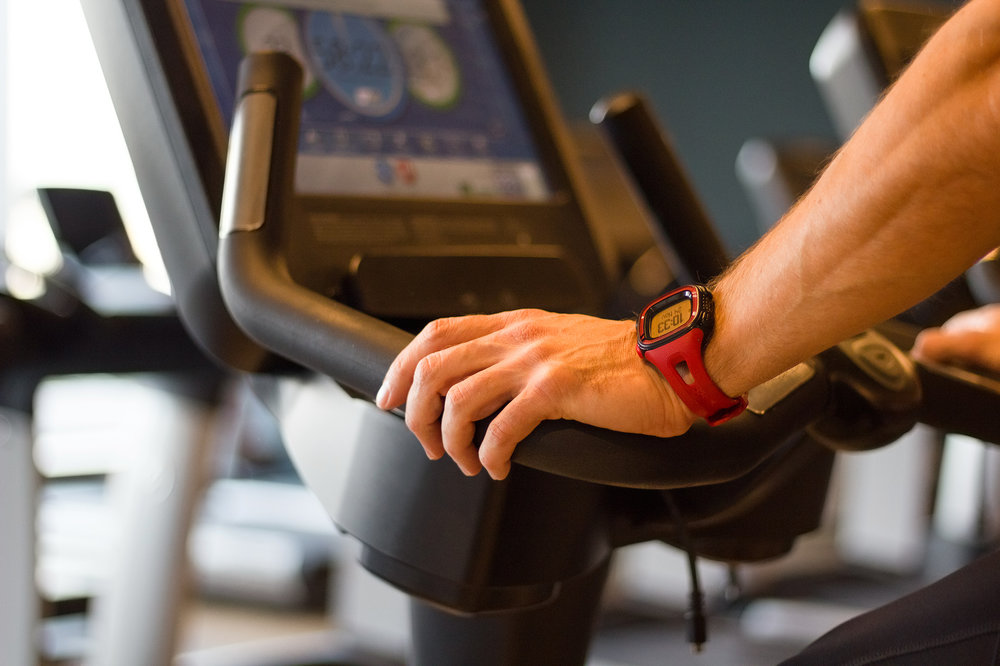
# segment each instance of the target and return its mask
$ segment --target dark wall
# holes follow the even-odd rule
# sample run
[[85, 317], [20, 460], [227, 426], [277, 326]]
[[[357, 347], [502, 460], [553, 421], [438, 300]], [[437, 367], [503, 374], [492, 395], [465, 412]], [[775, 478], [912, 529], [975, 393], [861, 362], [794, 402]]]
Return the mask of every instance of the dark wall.
[[585, 118], [591, 105], [602, 96], [623, 89], [638, 89], [647, 95], [670, 134], [698, 190], [731, 250], [741, 251], [758, 237], [756, 220], [734, 172], [735, 159], [743, 140], [753, 136], [783, 137], [816, 136], [833, 140], [834, 132], [808, 71], [808, 57], [822, 30], [840, 8], [849, 5], [843, 0], [586, 0], [571, 3], [564, 0], [522, 0], [556, 91], [568, 118]]

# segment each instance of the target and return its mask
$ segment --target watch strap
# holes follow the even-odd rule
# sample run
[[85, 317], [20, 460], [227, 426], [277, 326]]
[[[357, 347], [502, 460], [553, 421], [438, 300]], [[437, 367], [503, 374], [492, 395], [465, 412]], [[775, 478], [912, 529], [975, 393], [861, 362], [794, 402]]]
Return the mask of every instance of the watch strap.
[[703, 418], [711, 425], [718, 425], [740, 414], [748, 404], [745, 396], [734, 398], [724, 393], [711, 378], [704, 365], [703, 356], [704, 332], [700, 329], [694, 329], [669, 344], [646, 350], [638, 349], [641, 356], [655, 366], [668, 382], [673, 390], [691, 411]]

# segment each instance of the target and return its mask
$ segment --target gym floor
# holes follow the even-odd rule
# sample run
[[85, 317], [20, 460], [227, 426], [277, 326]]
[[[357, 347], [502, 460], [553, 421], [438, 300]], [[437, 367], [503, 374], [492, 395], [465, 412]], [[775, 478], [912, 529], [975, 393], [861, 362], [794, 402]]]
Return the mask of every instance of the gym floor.
[[[226, 604], [198, 603], [190, 607], [185, 623], [180, 666], [209, 666], [317, 664], [320, 659], [332, 664], [332, 653], [346, 653], [345, 644], [322, 614], [293, 613], [234, 607]], [[701, 654], [694, 654], [686, 642], [684, 623], [677, 618], [656, 617], [640, 614], [619, 613], [605, 618], [592, 647], [588, 666], [659, 666], [665, 663], [698, 666], [724, 666], [728, 664], [746, 666], [775, 664], [801, 647], [794, 643], [776, 642], [759, 643], [747, 639], [738, 619], [727, 615], [711, 617], [710, 622], [710, 640]], [[389, 659], [380, 662], [377, 655], [368, 655], [362, 662], [374, 666], [391, 666], [395, 663]]]
[[[335, 654], [349, 654], [354, 646], [337, 633], [323, 614], [247, 608], [221, 603], [197, 602], [188, 608], [184, 625], [179, 666], [272, 666], [298, 664], [334, 663]], [[727, 614], [710, 617], [709, 640], [701, 654], [694, 654], [685, 640], [685, 624], [678, 616], [617, 612], [605, 616], [592, 646], [588, 666], [659, 666], [665, 663], [698, 666], [724, 666], [728, 664], [746, 666], [774, 664], [793, 653], [801, 646], [791, 642], [755, 641], [748, 638], [738, 616]], [[355, 652], [351, 658], [365, 664], [390, 666], [395, 663], [386, 657], [383, 662], [373, 653], [358, 659]]]
[[[895, 576], [858, 569], [844, 569], [792, 576], [767, 585], [766, 596], [747, 596], [729, 604], [715, 603], [709, 613], [709, 639], [701, 653], [694, 654], [687, 642], [683, 610], [631, 603], [610, 605], [601, 619], [587, 666], [659, 666], [665, 663], [681, 666], [765, 666], [777, 663], [801, 649], [817, 635], [854, 614], [896, 598], [956, 568], [971, 555], [968, 550], [938, 541], [932, 546], [925, 571], [913, 576]], [[288, 666], [292, 664], [360, 664], [364, 666], [396, 666], [397, 661], [361, 650], [335, 628], [324, 613], [270, 608], [197, 600], [186, 609], [182, 632], [182, 655], [179, 666]]]

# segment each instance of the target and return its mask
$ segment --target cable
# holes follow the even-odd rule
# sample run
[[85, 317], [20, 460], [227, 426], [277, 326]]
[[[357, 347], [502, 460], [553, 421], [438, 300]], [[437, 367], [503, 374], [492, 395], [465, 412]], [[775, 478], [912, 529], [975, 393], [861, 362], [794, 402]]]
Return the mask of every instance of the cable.
[[689, 606], [685, 616], [687, 623], [687, 638], [692, 647], [692, 651], [696, 653], [701, 652], [704, 644], [707, 640], [707, 623], [704, 605], [704, 597], [701, 589], [700, 580], [697, 568], [697, 556], [685, 522], [675, 501], [672, 492], [668, 490], [663, 493], [671, 515], [676, 527], [680, 544], [687, 556], [690, 584]]

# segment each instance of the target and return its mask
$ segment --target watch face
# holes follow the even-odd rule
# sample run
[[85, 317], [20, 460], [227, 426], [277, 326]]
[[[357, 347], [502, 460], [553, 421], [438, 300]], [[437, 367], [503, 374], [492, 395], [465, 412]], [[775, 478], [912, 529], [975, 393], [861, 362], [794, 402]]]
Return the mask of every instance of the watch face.
[[643, 317], [644, 325], [643, 336], [648, 341], [654, 341], [665, 337], [684, 329], [692, 320], [695, 309], [694, 301], [695, 297], [693, 293], [685, 289], [676, 291], [653, 303], [648, 307]]
[[670, 334], [683, 327], [691, 318], [692, 305], [690, 298], [684, 298], [672, 304], [668, 304], [661, 310], [655, 313], [648, 321], [647, 337], [654, 339]]

